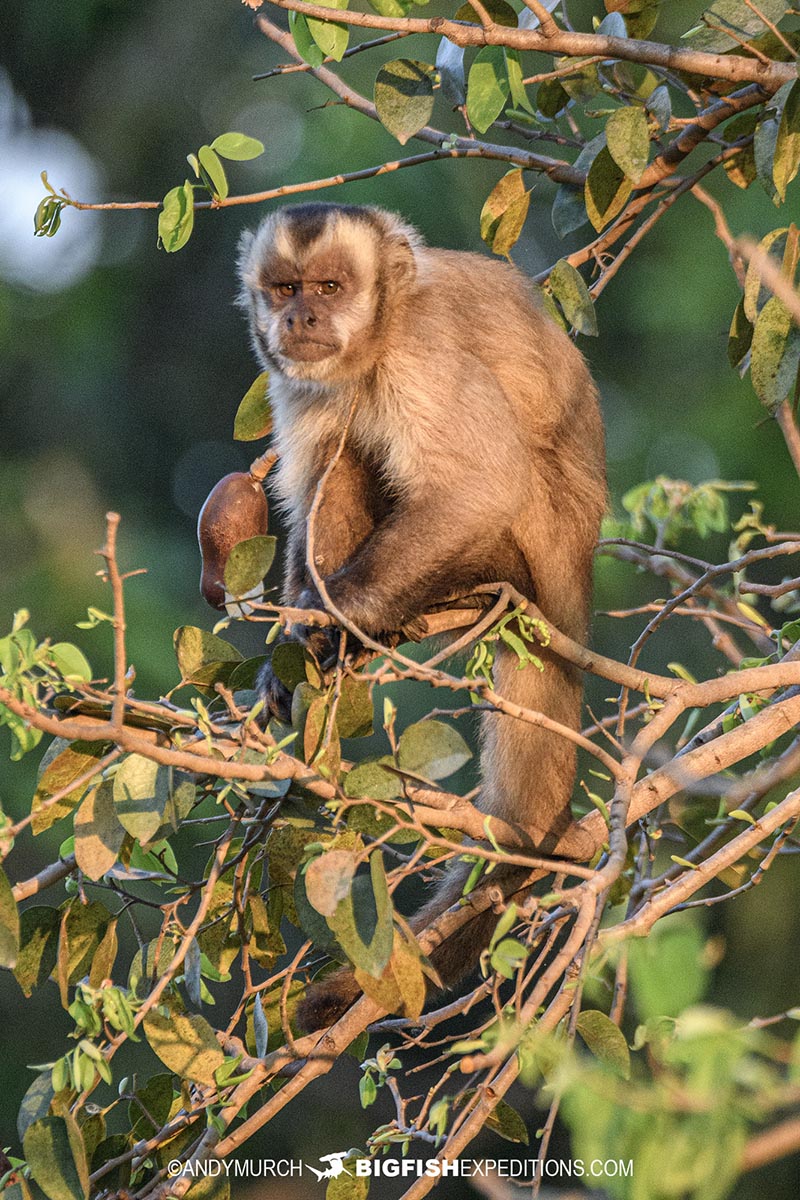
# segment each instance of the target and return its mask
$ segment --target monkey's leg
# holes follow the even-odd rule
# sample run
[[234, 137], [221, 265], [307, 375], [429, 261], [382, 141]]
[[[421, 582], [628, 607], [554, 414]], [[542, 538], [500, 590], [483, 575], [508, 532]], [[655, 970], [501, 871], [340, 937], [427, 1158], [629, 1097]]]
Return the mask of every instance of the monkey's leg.
[[[430, 981], [426, 983], [427, 1001], [432, 1000], [454, 986], [477, 966], [480, 950], [488, 944], [499, 917], [490, 904], [475, 908], [474, 915], [446, 938], [433, 947], [428, 956], [442, 983], [441, 989]], [[302, 1029], [310, 1032], [330, 1026], [363, 994], [350, 968], [341, 968], [309, 988], [297, 1009], [297, 1020]], [[457, 864], [450, 868], [435, 894], [414, 916], [410, 924], [415, 933], [421, 932], [453, 905], [459, 902], [465, 883], [474, 866], [471, 862]], [[524, 868], [500, 865], [492, 875], [492, 882], [508, 896], [512, 895], [531, 873]]]

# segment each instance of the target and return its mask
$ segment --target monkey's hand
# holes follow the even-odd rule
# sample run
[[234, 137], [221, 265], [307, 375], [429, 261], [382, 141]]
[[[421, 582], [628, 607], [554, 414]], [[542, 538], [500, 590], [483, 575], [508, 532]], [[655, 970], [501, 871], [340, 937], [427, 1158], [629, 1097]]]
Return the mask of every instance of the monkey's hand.
[[267, 661], [261, 669], [256, 680], [256, 691], [259, 699], [265, 703], [262, 718], [265, 723], [271, 716], [286, 724], [291, 724], [292, 693], [273, 671], [271, 662]]
[[[323, 673], [331, 672], [339, 657], [342, 649], [341, 640], [341, 630], [337, 627], [314, 627], [296, 624], [292, 626], [291, 638], [298, 641], [312, 654]], [[325, 605], [316, 589], [310, 586], [304, 589], [298, 598], [296, 606], [301, 609], [324, 611]], [[344, 649], [344, 656], [352, 659], [362, 650], [361, 642], [348, 632]]]
[[[256, 683], [257, 696], [264, 702], [264, 711], [263, 718], [266, 722], [271, 715], [286, 724], [290, 724], [292, 719], [292, 692], [274, 672], [271, 661], [267, 661], [260, 670]], [[331, 629], [321, 629], [297, 625], [293, 626], [290, 640], [299, 642], [312, 655], [323, 674], [331, 670], [337, 660], [338, 652], [338, 631]]]

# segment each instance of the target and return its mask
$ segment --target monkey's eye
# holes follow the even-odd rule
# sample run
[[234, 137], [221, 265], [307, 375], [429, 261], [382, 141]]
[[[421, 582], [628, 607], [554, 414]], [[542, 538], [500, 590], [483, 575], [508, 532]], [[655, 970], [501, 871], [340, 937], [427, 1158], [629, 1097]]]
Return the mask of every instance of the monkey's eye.
[[288, 298], [294, 296], [298, 290], [296, 284], [290, 283], [279, 283], [274, 285], [273, 285], [276, 293], [280, 296]]
[[320, 282], [317, 287], [318, 294], [327, 296], [331, 296], [337, 293], [340, 289], [340, 285], [338, 282], [331, 280]]

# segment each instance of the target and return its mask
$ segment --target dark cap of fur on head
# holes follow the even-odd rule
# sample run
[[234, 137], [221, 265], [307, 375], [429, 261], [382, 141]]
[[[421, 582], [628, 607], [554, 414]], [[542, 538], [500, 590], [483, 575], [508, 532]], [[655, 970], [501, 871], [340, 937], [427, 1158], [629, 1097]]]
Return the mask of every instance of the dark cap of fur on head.
[[374, 261], [378, 259], [391, 272], [397, 265], [406, 272], [413, 267], [414, 253], [424, 243], [416, 230], [395, 214], [374, 206], [343, 205], [320, 202], [310, 202], [281, 208], [267, 216], [254, 232], [245, 231], [239, 243], [239, 269], [245, 287], [258, 288], [257, 268], [272, 254], [301, 262], [316, 244], [329, 232], [333, 238], [342, 235], [358, 258], [368, 252]]

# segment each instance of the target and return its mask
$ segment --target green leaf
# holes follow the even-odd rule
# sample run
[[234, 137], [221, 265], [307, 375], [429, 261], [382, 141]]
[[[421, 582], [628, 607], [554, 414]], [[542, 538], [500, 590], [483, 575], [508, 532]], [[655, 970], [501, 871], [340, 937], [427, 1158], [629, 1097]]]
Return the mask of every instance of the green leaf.
[[353, 879], [358, 863], [358, 859], [355, 851], [332, 849], [313, 859], [305, 869], [305, 895], [312, 907], [323, 916], [331, 917], [335, 914], [338, 904], [350, 894]]
[[[552, 209], [551, 218], [556, 234], [561, 238], [581, 227], [589, 219], [586, 209], [585, 190], [568, 184], [563, 184], [558, 187]], [[585, 145], [575, 161], [574, 165], [577, 170], [588, 171], [595, 157], [605, 145], [605, 134], [599, 134]]]
[[337, 729], [341, 738], [358, 738], [370, 736], [374, 730], [374, 715], [369, 681], [351, 677], [344, 677], [336, 717]]
[[335, 913], [327, 920], [339, 943], [356, 968], [375, 978], [379, 978], [391, 958], [394, 941], [393, 913], [380, 851], [374, 851], [370, 858], [370, 878], [362, 875], [353, 879], [350, 891], [337, 905]]
[[204, 1018], [196, 1014], [172, 1013], [168, 1015], [158, 1009], [147, 1014], [143, 1023], [145, 1035], [152, 1050], [168, 1069], [183, 1079], [207, 1086], [215, 1086], [214, 1072], [223, 1065], [225, 1057], [212, 1028]]
[[191, 182], [187, 180], [182, 186], [171, 189], [164, 198], [163, 204], [158, 220], [158, 231], [159, 243], [167, 253], [173, 253], [182, 248], [189, 239], [193, 230], [194, 218], [194, 207], [193, 188]]
[[233, 440], [244, 441], [254, 441], [267, 436], [272, 430], [272, 418], [269, 400], [269, 374], [265, 371], [257, 377], [239, 404], [234, 422]]
[[170, 964], [174, 955], [175, 948], [169, 937], [150, 941], [144, 949], [140, 948], [133, 957], [129, 971], [127, 985], [129, 990], [141, 999], [147, 995]]
[[297, 51], [306, 63], [313, 67], [319, 67], [324, 61], [325, 55], [314, 40], [310, 31], [308, 20], [305, 16], [293, 11], [289, 11], [289, 26]]
[[369, 0], [370, 5], [374, 11], [383, 16], [390, 17], [405, 17], [415, 5], [417, 3], [427, 4], [428, 0]]
[[219, 199], [225, 199], [229, 192], [229, 186], [224, 167], [217, 153], [209, 145], [202, 145], [198, 152], [198, 160], [208, 178], [213, 195]]
[[356, 1172], [356, 1162], [359, 1155], [352, 1154], [343, 1160], [344, 1170], [342, 1174], [333, 1178], [328, 1182], [325, 1194], [325, 1200], [367, 1200], [370, 1187], [370, 1178], [366, 1176], [358, 1176]]
[[606, 0], [607, 9], [623, 13], [628, 36], [632, 38], [643, 39], [648, 37], [658, 20], [661, 0]]
[[[757, 259], [754, 257], [749, 263], [745, 279], [743, 298], [744, 311], [749, 321], [754, 324], [758, 314], [772, 294], [771, 290], [762, 283], [761, 274]], [[759, 243], [759, 249], [776, 260], [775, 266], [779, 266], [786, 249], [788, 228], [779, 228], [769, 232]]]
[[401, 736], [398, 746], [398, 765], [402, 770], [433, 780], [445, 778], [459, 769], [472, 757], [472, 753], [461, 735], [453, 727], [436, 720], [420, 721], [408, 727]]
[[25, 996], [30, 997], [34, 988], [39, 986], [49, 978], [56, 964], [61, 914], [57, 909], [44, 906], [35, 906], [25, 910], [20, 916], [20, 948], [14, 970], [14, 975]]
[[123, 828], [141, 843], [145, 844], [151, 841], [161, 826], [170, 794], [171, 770], [139, 754], [132, 754], [123, 760], [113, 778], [113, 800], [117, 819]]
[[729, 179], [739, 188], [746, 189], [755, 181], [758, 175], [752, 138], [760, 115], [756, 112], [746, 112], [727, 123], [725, 127], [725, 137], [727, 142], [734, 142], [745, 136], [751, 136], [750, 142], [742, 147], [735, 153], [724, 160], [723, 166]]
[[17, 1117], [17, 1129], [18, 1136], [21, 1142], [30, 1125], [48, 1115], [54, 1092], [51, 1080], [51, 1073], [49, 1069], [36, 1076], [28, 1088], [21, 1103]]
[[510, 97], [514, 107], [533, 115], [535, 110], [529, 98], [523, 81], [524, 77], [518, 53], [514, 49], [505, 48], [506, 69], [509, 83]]
[[467, 86], [467, 115], [472, 126], [480, 133], [485, 133], [502, 111], [510, 92], [510, 87], [504, 50], [499, 46], [487, 46], [480, 50], [473, 62], [469, 72]]
[[228, 679], [228, 685], [232, 691], [251, 691], [255, 689], [258, 675], [267, 660], [263, 654], [244, 660], [235, 667]]
[[549, 277], [550, 289], [561, 306], [568, 322], [577, 332], [592, 336], [597, 336], [598, 330], [594, 304], [582, 276], [567, 260], [562, 259], [554, 265]]
[[335, 722], [331, 731], [330, 710], [330, 701], [327, 695], [314, 697], [309, 705], [302, 723], [302, 733], [304, 756], [306, 762], [328, 778], [337, 778], [341, 767], [341, 746]]
[[89, 980], [90, 986], [99, 988], [104, 981], [111, 978], [118, 951], [117, 918], [112, 918], [93, 957], [89, 974]]
[[198, 942], [200, 949], [215, 970], [221, 975], [227, 975], [241, 948], [241, 940], [237, 915], [234, 910], [232, 885], [226, 880], [218, 880], [214, 887], [205, 927], [198, 934]]
[[367, 1109], [377, 1098], [377, 1086], [373, 1077], [371, 1074], [365, 1074], [361, 1079], [359, 1083], [359, 1095], [362, 1108]]
[[728, 359], [731, 365], [735, 368], [741, 364], [751, 346], [753, 334], [753, 328], [744, 311], [744, 299], [742, 298], [737, 305], [730, 326], [728, 345]]
[[631, 987], [636, 1010], [643, 1021], [661, 1017], [677, 1017], [686, 1009], [701, 999], [707, 986], [709, 969], [703, 960], [703, 938], [698, 928], [688, 920], [673, 916], [658, 923], [646, 939], [634, 939], [629, 944], [629, 960]]
[[585, 200], [587, 213], [592, 224], [597, 231], [601, 230], [619, 214], [624, 207], [632, 191], [632, 183], [614, 160], [606, 146], [602, 148], [594, 159], [588, 173], [585, 186]]
[[594, 99], [598, 94], [602, 94], [602, 89], [599, 78], [597, 65], [592, 63], [581, 64], [579, 59], [573, 60], [568, 56], [553, 59], [553, 66], [557, 69], [565, 68], [573, 61], [574, 67], [570, 73], [550, 82], [559, 84], [568, 97], [585, 105]]
[[182, 626], [174, 633], [174, 646], [182, 678], [185, 683], [207, 683], [207, 675], [204, 675], [208, 668], [220, 663], [237, 663], [242, 661], [242, 655], [232, 644], [206, 631], [194, 626]]
[[513, 979], [520, 965], [527, 959], [529, 952], [526, 946], [515, 938], [504, 938], [495, 946], [490, 955], [491, 968], [506, 979]]
[[[494, 23], [509, 28], [517, 28], [518, 20], [516, 12], [506, 0], [489, 0], [482, 5]], [[481, 24], [481, 18], [469, 2], [462, 4], [455, 13], [453, 20], [476, 24]]]
[[232, 547], [224, 569], [224, 582], [227, 593], [235, 597], [241, 597], [260, 586], [271, 566], [275, 555], [276, 540], [274, 536], [258, 535], [238, 543]]
[[[757, 175], [767, 193], [776, 205], [781, 201], [775, 182], [775, 162], [784, 106], [793, 85], [787, 82], [767, 101], [758, 119], [754, 134], [753, 149]], [[784, 183], [788, 182], [785, 172], [791, 168], [794, 145], [792, 139], [783, 148], [779, 176]]]
[[325, 918], [321, 916], [309, 902], [306, 893], [306, 876], [305, 871], [297, 871], [294, 882], [293, 897], [297, 920], [304, 934], [311, 939], [317, 949], [324, 950], [330, 954], [332, 949], [336, 944], [336, 939], [330, 926]]
[[608, 151], [615, 162], [634, 185], [638, 183], [647, 165], [650, 145], [647, 121], [644, 110], [640, 107], [632, 105], [618, 109], [610, 115], [606, 124], [606, 136]]
[[379, 759], [364, 761], [349, 771], [345, 778], [344, 785], [345, 794], [350, 798], [369, 797], [375, 800], [389, 800], [402, 795], [402, 784], [397, 774], [385, 769], [385, 766], [394, 766], [394, 761], [389, 755]]
[[495, 186], [485, 202], [480, 215], [480, 230], [482, 239], [497, 254], [507, 256], [521, 233], [530, 206], [530, 193], [525, 188], [521, 169], [515, 168], [504, 175]]
[[[340, 62], [346, 50], [349, 42], [349, 26], [337, 24], [332, 21], [325, 21], [314, 18], [307, 18], [309, 31], [313, 40], [325, 56]], [[347, 9], [348, 0], [318, 0], [322, 6], [334, 9]]]
[[379, 71], [375, 81], [374, 99], [379, 119], [386, 129], [403, 145], [427, 123], [432, 113], [434, 104], [433, 84], [431, 74], [433, 69], [430, 65], [411, 59], [398, 59], [385, 64]]
[[778, 297], [773, 296], [766, 303], [757, 317], [754, 328], [751, 352], [751, 379], [758, 398], [773, 412], [791, 393], [795, 385], [800, 365], [800, 330], [794, 322], [787, 308]]
[[44, 769], [38, 781], [32, 804], [32, 833], [37, 835], [51, 827], [54, 823], [73, 812], [86, 792], [92, 785], [92, 781], [88, 780], [67, 793], [56, 803], [49, 803], [51, 797], [64, 790], [73, 782], [97, 766], [106, 749], [106, 743], [73, 742], [50, 759], [47, 754], [43, 760]]
[[73, 900], [62, 916], [58, 950], [57, 965], [62, 1004], [66, 1001], [67, 988], [80, 980], [89, 973], [92, 961], [106, 933], [112, 918], [108, 910], [98, 900], [84, 905], [78, 900]]
[[34, 1178], [50, 1200], [89, 1200], [89, 1174], [85, 1151], [78, 1127], [73, 1117], [44, 1117], [34, 1122], [27, 1128], [23, 1141], [24, 1153]]
[[83, 801], [74, 819], [76, 861], [83, 873], [92, 880], [99, 880], [116, 862], [125, 837], [126, 830], [118, 819], [114, 801], [114, 784], [112, 780], [105, 780], [90, 791]]
[[299, 643], [287, 641], [279, 644], [274, 647], [270, 661], [273, 672], [292, 693], [299, 684], [306, 681], [305, 650]]
[[773, 175], [775, 186], [781, 201], [785, 200], [787, 186], [796, 176], [800, 167], [800, 79], [791, 85], [783, 85], [788, 88], [784, 100], [773, 159]]
[[49, 657], [64, 678], [83, 682], [91, 680], [92, 676], [91, 668], [87, 660], [78, 647], [71, 643], [56, 643], [49, 649]]
[[495, 1106], [486, 1121], [486, 1128], [490, 1129], [503, 1139], [514, 1143], [529, 1144], [529, 1134], [522, 1116], [510, 1105], [506, 1101], [500, 1100]]
[[775, 25], [781, 20], [787, 6], [784, 0], [759, 0], [751, 6], [743, 0], [714, 0], [713, 4], [702, 13], [701, 20], [705, 23], [689, 31], [682, 36], [691, 41], [692, 49], [710, 52], [725, 51], [742, 52], [741, 44], [764, 32], [766, 27], [761, 15]]
[[210, 148], [222, 157], [229, 160], [244, 161], [253, 159], [261, 155], [264, 151], [263, 143], [254, 138], [238, 132], [230, 132], [218, 136], [212, 142]]
[[128, 1107], [128, 1121], [133, 1141], [152, 1137], [167, 1122], [175, 1093], [172, 1074], [166, 1073], [157, 1073], [141, 1086], [137, 1087], [135, 1093], [137, 1100], [130, 1103]]
[[0, 966], [9, 968], [13, 968], [16, 964], [20, 943], [20, 920], [11, 885], [4, 871], [0, 867]]
[[542, 81], [537, 90], [536, 97], [536, 109], [544, 118], [553, 119], [567, 107], [570, 102], [570, 97], [558, 79]]
[[595, 1057], [624, 1078], [630, 1078], [630, 1055], [626, 1039], [621, 1031], [606, 1014], [598, 1010], [587, 1010], [580, 1013], [577, 1022], [577, 1030], [591, 1052]]

